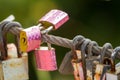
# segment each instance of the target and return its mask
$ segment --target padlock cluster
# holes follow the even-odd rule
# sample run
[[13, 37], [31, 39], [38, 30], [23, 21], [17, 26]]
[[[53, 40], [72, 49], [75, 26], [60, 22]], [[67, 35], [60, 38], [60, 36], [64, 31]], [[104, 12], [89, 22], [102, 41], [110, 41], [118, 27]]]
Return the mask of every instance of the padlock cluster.
[[[37, 69], [41, 71], [51, 71], [58, 70], [62, 74], [73, 74], [75, 80], [120, 80], [119, 76], [120, 74], [120, 63], [115, 63], [116, 58], [120, 59], [120, 47], [117, 47], [113, 49], [112, 45], [109, 43], [104, 44], [103, 47], [98, 47], [100, 46], [96, 42], [79, 35], [75, 37], [71, 40], [64, 38], [47, 34], [52, 30], [56, 30], [62, 26], [63, 24], [69, 20], [69, 17], [67, 13], [60, 10], [55, 9], [50, 11], [44, 16], [40, 19], [38, 24], [36, 27], [35, 25], [28, 28], [24, 29], [20, 23], [15, 21], [13, 16], [11, 16], [0, 22], [0, 51], [1, 51], [0, 55], [1, 63], [0, 65], [2, 66], [0, 70], [0, 80], [27, 80], [29, 79], [28, 70], [28, 56], [27, 52], [34, 51], [35, 58], [36, 64]], [[58, 69], [56, 59], [55, 48], [51, 47], [51, 43], [52, 44], [68, 48], [71, 48], [71, 51], [67, 52], [62, 62]], [[7, 41], [7, 35], [9, 32], [13, 35], [15, 36], [15, 43], [8, 44]], [[42, 46], [43, 43], [46, 43], [47, 46]]]

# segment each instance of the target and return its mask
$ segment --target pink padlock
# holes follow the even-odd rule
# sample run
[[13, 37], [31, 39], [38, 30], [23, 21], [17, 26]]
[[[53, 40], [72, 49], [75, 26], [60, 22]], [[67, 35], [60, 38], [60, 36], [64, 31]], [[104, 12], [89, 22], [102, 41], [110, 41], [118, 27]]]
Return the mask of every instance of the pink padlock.
[[50, 49], [50, 51], [48, 47], [40, 47], [40, 48], [35, 50], [35, 56], [37, 68], [39, 70], [48, 71], [52, 71], [57, 70], [57, 65], [56, 60], [55, 49], [53, 48]]
[[41, 41], [41, 35], [39, 26], [32, 26], [32, 27], [25, 29], [20, 32], [20, 50], [23, 52], [28, 52], [34, 50], [36, 49], [34, 48], [39, 48]]
[[42, 17], [39, 21], [42, 25], [42, 26], [47, 27], [53, 26], [54, 29], [57, 29], [63, 24], [67, 21], [69, 20], [69, 18], [68, 14], [60, 10], [55, 9], [50, 11], [46, 14], [46, 15]]

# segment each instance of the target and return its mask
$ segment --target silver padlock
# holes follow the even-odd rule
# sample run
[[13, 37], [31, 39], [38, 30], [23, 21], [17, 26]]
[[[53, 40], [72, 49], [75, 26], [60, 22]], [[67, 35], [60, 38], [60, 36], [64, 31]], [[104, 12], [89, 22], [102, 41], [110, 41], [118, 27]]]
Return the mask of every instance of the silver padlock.
[[105, 76], [106, 78], [105, 74], [108, 69], [109, 71], [110, 65], [111, 64], [107, 63], [108, 58], [105, 58], [106, 50], [108, 49], [112, 49], [112, 45], [110, 43], [106, 43], [103, 47], [103, 48], [100, 55], [100, 60], [99, 64], [96, 65], [96, 68], [94, 76], [94, 80], [105, 80]]
[[111, 70], [106, 73], [106, 80], [120, 80], [120, 75], [116, 74], [115, 63], [115, 58], [116, 56], [119, 52], [119, 47], [118, 47], [114, 49], [112, 54], [111, 55], [111, 59], [112, 65], [111, 66]]
[[[1, 71], [1, 76], [0, 76], [0, 80], [28, 80], [28, 62], [27, 62], [27, 55], [25, 54], [20, 53], [20, 51], [19, 51], [19, 43], [18, 42], [19, 42], [19, 36], [18, 35], [15, 36], [16, 39], [15, 40], [16, 40], [16, 47], [18, 48], [16, 49], [17, 51], [14, 52], [15, 55], [10, 55], [10, 54], [12, 54], [13, 51], [10, 51], [10, 47], [8, 46], [8, 48], [9, 50], [7, 50], [7, 32], [9, 32], [11, 27], [20, 27], [21, 25], [19, 25], [18, 23], [15, 22], [11, 22], [5, 25], [5, 27], [3, 28], [3, 30], [1, 30], [2, 32], [0, 33], [1, 35], [0, 35], [0, 39], [1, 40], [0, 43], [2, 43], [2, 45], [0, 45], [2, 48], [1, 48], [1, 56], [2, 56], [2, 60], [0, 61], [0, 71]], [[14, 56], [17, 55], [17, 57]], [[14, 47], [13, 45], [12, 47]], [[7, 51], [10, 51], [10, 52]], [[8, 53], [9, 53], [9, 56]], [[16, 52], [18, 52], [16, 53]]]

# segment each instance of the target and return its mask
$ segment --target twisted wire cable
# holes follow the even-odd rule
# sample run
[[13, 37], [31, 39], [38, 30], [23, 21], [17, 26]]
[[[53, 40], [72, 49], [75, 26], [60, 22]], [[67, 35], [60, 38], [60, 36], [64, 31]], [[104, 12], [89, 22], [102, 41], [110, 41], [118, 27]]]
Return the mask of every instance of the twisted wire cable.
[[57, 36], [51, 35], [50, 35], [44, 34], [46, 35], [42, 35], [42, 41], [46, 42], [60, 46], [68, 48], [72, 48], [71, 49], [73, 48], [72, 40], [70, 40], [66, 38], [62, 38]]
[[[41, 36], [43, 42], [47, 42], [52, 44], [64, 47], [73, 49], [74, 47], [74, 45], [75, 45], [79, 46], [78, 48], [82, 47], [80, 46], [85, 39], [87, 38], [82, 37], [84, 36], [79, 35], [73, 38], [75, 39], [71, 40], [66, 38], [64, 38], [57, 36], [45, 34], [42, 34], [42, 38]], [[99, 55], [101, 53], [102, 47], [94, 45], [92, 48], [92, 53], [96, 55]], [[12, 30], [16, 31], [17, 32], [21, 32], [19, 31], [23, 29], [21, 28], [14, 27], [16, 28], [11, 28], [11, 30], [9, 31], [14, 32]], [[105, 54], [110, 57], [112, 52], [112, 50], [111, 49], [107, 49]], [[120, 59], [120, 54], [119, 52], [116, 56], [116, 58]], [[74, 44], [72, 43], [74, 42]]]

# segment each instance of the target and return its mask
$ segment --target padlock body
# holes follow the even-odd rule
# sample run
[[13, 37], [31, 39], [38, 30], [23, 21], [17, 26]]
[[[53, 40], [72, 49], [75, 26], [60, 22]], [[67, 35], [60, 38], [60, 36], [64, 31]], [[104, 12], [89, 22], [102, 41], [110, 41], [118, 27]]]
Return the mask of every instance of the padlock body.
[[77, 65], [77, 63], [73, 61], [71, 62], [74, 69], [73, 71], [74, 77], [75, 80], [80, 80], [80, 77]]
[[69, 19], [68, 14], [60, 10], [52, 10], [50, 11], [38, 21], [45, 27], [53, 26], [55, 30], [56, 29], [57, 29]]
[[67, 53], [66, 53], [64, 58], [63, 59], [61, 64], [59, 68], [59, 72], [62, 74], [73, 74], [73, 70], [74, 72], [73, 67], [71, 62], [72, 58], [72, 51], [71, 51]]
[[78, 70], [80, 78], [80, 80], [84, 80], [84, 73], [83, 66], [81, 65], [85, 65], [81, 63], [83, 62], [78, 62], [80, 63], [77, 63]]
[[105, 76], [106, 78], [105, 73], [110, 69], [110, 65], [98, 64], [97, 63], [96, 68], [94, 78], [94, 80], [105, 80]]
[[79, 61], [76, 59], [72, 59], [72, 61], [71, 61], [74, 71], [73, 70], [75, 80], [84, 80], [84, 73], [83, 66], [81, 65], [83, 65], [81, 61]]
[[120, 75], [118, 75], [114, 73], [106, 73], [106, 80], [120, 80]]
[[24, 64], [24, 59], [20, 58], [12, 58], [14, 59], [10, 59], [2, 61], [0, 65], [2, 65], [3, 76], [3, 80], [14, 80], [12, 79], [17, 80], [27, 80], [28, 78], [28, 70], [26, 64], [25, 62]]
[[55, 49], [53, 48], [52, 47], [50, 51], [48, 48], [49, 47], [40, 47], [39, 49], [35, 50], [35, 56], [37, 68], [39, 70], [48, 71], [52, 71], [57, 70], [57, 64], [56, 60]]
[[116, 72], [114, 73], [119, 74], [120, 74], [120, 62], [115, 65]]
[[34, 48], [39, 48], [41, 40], [40, 41], [41, 37], [40, 30], [38, 26], [35, 26], [28, 28], [21, 31], [20, 34], [20, 50], [23, 52], [28, 52], [34, 50], [36, 49]]
[[87, 80], [93, 80], [93, 73], [94, 75], [93, 69], [94, 65], [93, 64], [94, 59], [86, 59], [86, 66], [87, 76]]

